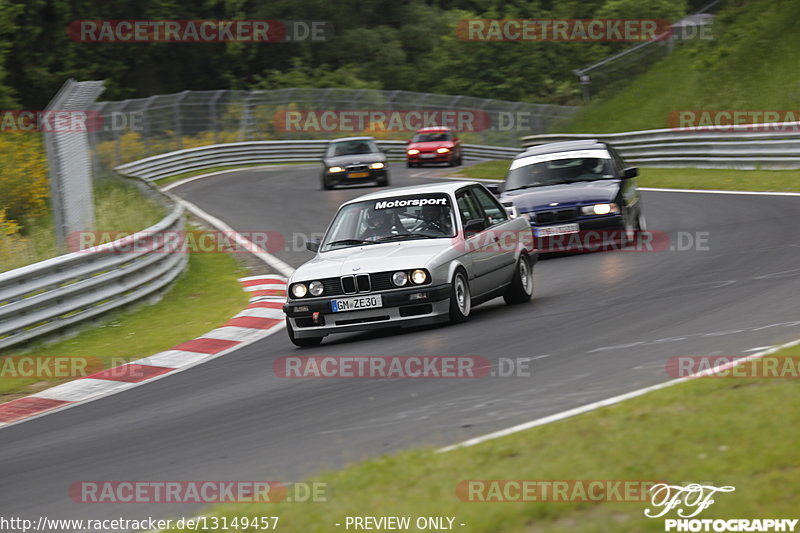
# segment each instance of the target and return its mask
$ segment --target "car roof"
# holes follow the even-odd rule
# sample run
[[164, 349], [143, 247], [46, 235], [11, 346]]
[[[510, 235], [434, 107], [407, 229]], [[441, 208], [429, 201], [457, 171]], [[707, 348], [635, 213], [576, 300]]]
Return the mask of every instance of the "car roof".
[[579, 140], [543, 144], [530, 147], [525, 151], [517, 155], [514, 159], [518, 159], [534, 155], [546, 154], [566, 151], [601, 149], [605, 150], [609, 149], [606, 144], [595, 139]]
[[431, 127], [426, 127], [418, 129], [416, 133], [443, 132], [449, 132], [452, 130], [448, 127], [438, 126], [429, 126]]
[[371, 136], [356, 136], [352, 137], [345, 137], [328, 140], [332, 143], [335, 142], [353, 141], [358, 140], [370, 140], [374, 141], [375, 139]]
[[378, 199], [386, 197], [393, 197], [417, 194], [436, 193], [445, 193], [452, 194], [465, 186], [479, 184], [479, 182], [473, 181], [452, 181], [448, 182], [439, 182], [430, 184], [393, 188], [367, 194], [356, 198], [344, 203], [343, 205], [366, 200]]

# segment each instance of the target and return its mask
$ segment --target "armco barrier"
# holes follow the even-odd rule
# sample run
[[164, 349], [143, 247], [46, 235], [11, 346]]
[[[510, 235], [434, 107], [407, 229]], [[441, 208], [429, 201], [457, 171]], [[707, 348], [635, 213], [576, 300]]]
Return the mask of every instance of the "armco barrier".
[[[750, 169], [762, 168], [769, 169], [800, 169], [800, 123], [779, 123], [781, 124], [727, 126], [699, 129], [695, 131], [663, 129], [607, 134], [547, 134], [527, 136], [522, 139], [522, 146], [529, 147], [547, 143], [585, 139], [596, 139], [613, 145], [629, 163], [645, 167], [684, 167]], [[771, 131], [753, 131], [767, 128]]]
[[[118, 166], [114, 169], [122, 175], [141, 178], [150, 181], [154, 181], [187, 172], [221, 166], [274, 163], [299, 162], [321, 162], [328, 140], [293, 140], [291, 141], [255, 141], [213, 145], [176, 151], [150, 157]], [[498, 147], [466, 144], [463, 147], [463, 158], [472, 160], [493, 159], [509, 159], [523, 150], [519, 148]], [[387, 150], [389, 158], [403, 158], [406, 145], [406, 141], [376, 141], [380, 148]]]
[[116, 243], [110, 243], [56, 257], [9, 271], [0, 274], [0, 350], [73, 325], [111, 310], [154, 294], [177, 278], [187, 264], [187, 255], [182, 253], [164, 253], [164, 239], [160, 238], [165, 232], [183, 230], [184, 219], [182, 206], [176, 202], [170, 213], [158, 223], [126, 238], [130, 245], [123, 250], [114, 250]]

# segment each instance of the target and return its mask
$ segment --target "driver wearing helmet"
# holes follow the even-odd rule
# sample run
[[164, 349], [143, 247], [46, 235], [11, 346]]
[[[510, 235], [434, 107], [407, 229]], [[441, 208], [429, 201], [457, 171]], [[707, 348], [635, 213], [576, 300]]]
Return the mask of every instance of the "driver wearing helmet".
[[387, 210], [369, 210], [366, 215], [366, 222], [367, 226], [361, 238], [364, 240], [376, 240], [391, 235], [394, 228], [394, 218], [391, 212]]
[[449, 234], [450, 230], [447, 223], [449, 222], [448, 218], [444, 216], [446, 211], [439, 205], [424, 205], [421, 210], [421, 216], [423, 224], [423, 229], [445, 234]]

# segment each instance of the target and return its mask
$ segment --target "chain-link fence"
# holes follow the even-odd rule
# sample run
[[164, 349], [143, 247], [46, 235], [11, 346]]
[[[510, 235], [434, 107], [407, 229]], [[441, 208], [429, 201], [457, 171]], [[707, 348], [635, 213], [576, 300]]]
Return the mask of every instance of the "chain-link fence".
[[104, 81], [88, 81], [80, 82], [70, 79], [63, 86], [47, 107], [46, 114], [61, 122], [67, 121], [67, 126], [45, 129], [43, 136], [47, 155], [50, 178], [51, 203], [56, 231], [56, 240], [59, 248], [64, 249], [67, 235], [71, 233], [90, 229], [94, 224], [94, 214], [91, 155], [86, 128], [78, 128], [70, 127], [70, 121], [80, 114], [82, 119], [87, 120], [86, 112], [104, 90]]
[[297, 88], [262, 91], [191, 91], [116, 102], [98, 102], [93, 109], [103, 116], [103, 128], [91, 134], [98, 162], [104, 171], [120, 164], [169, 151], [212, 144], [256, 140], [326, 139], [355, 135], [372, 135], [379, 139], [408, 140], [419, 126], [447, 125], [458, 131], [464, 143], [517, 147], [522, 136], [551, 131], [576, 111], [576, 107], [504, 101], [463, 96], [452, 96], [401, 91]]

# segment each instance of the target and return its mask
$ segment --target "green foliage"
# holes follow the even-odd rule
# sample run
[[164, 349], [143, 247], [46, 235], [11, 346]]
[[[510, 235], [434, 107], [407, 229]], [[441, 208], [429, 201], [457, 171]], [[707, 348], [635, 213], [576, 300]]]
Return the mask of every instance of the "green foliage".
[[800, 34], [796, 30], [796, 22], [800, 17], [800, 2], [793, 0], [752, 0], [731, 2], [717, 16], [713, 26], [713, 39], [700, 41], [684, 46], [640, 76], [607, 95], [603, 95], [576, 115], [565, 131], [599, 133], [664, 128], [669, 127], [668, 118], [672, 111], [697, 109], [786, 110], [796, 109], [800, 90]]
[[[16, 93], [25, 107], [37, 109], [46, 105], [66, 78], [106, 79], [105, 99], [121, 99], [188, 90], [305, 87], [336, 87], [393, 89], [564, 104], [580, 102], [573, 69], [604, 57], [628, 44], [604, 43], [466, 42], [455, 36], [459, 20], [473, 18], [588, 18], [597, 16], [678, 18], [686, 12], [686, 0], [568, 0], [556, 2], [548, 0], [448, 0], [371, 1], [283, 0], [256, 2], [249, 0], [151, 0], [135, 3], [123, 0], [0, 0], [0, 103], [12, 104]], [[324, 20], [334, 27], [334, 36], [326, 42], [189, 44], [183, 43], [84, 43], [73, 41], [66, 30], [70, 22], [87, 19], [211, 19]]]

